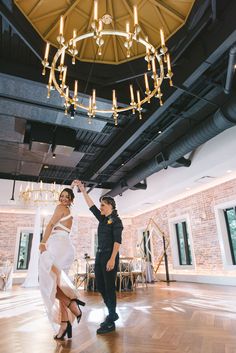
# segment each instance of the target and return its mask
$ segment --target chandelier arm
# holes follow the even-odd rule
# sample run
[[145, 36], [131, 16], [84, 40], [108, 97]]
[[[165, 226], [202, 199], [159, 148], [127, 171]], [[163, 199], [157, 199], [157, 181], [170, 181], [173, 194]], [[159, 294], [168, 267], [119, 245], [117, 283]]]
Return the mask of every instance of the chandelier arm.
[[[134, 114], [135, 110], [137, 110], [141, 116], [142, 105], [146, 103], [150, 103], [150, 100], [153, 96], [158, 97], [162, 106], [162, 95], [160, 87], [164, 79], [168, 78], [172, 86], [172, 78], [173, 74], [171, 70], [170, 58], [167, 47], [165, 46], [164, 33], [162, 29], [160, 30], [161, 42], [160, 52], [149, 42], [146, 36], [144, 40], [140, 35], [140, 28], [138, 24], [138, 19], [136, 13], [136, 20], [133, 34], [126, 26], [126, 31], [122, 31], [114, 29], [104, 30], [102, 24], [101, 20], [96, 18], [92, 24], [92, 30], [77, 37], [76, 30], [73, 33], [73, 37], [66, 43], [63, 34], [63, 29], [60, 33], [57, 39], [60, 45], [53, 59], [50, 67], [48, 60], [49, 44], [47, 43], [44, 60], [42, 62], [44, 68], [43, 73], [44, 75], [46, 68], [51, 70], [49, 78], [48, 89], [48, 97], [50, 97], [50, 91], [52, 87], [51, 83], [53, 82], [55, 88], [65, 100], [66, 115], [69, 107], [73, 105], [73, 109], [79, 108], [88, 112], [89, 117], [93, 116], [97, 113], [107, 114], [106, 113], [112, 114], [117, 123], [118, 113], [132, 110]], [[125, 38], [125, 45], [129, 51], [130, 46], [128, 41], [139, 43], [145, 47], [147, 55], [145, 56], [145, 60], [148, 61], [148, 70], [150, 70], [150, 64], [152, 61], [153, 81], [153, 90], [150, 89], [147, 74], [145, 76], [146, 95], [141, 101], [140, 90], [137, 91], [137, 103], [131, 96], [131, 104], [124, 107], [118, 108], [116, 94], [114, 96], [112, 109], [98, 109], [96, 106], [96, 94], [94, 89], [93, 91], [93, 103], [91, 103], [92, 98], [90, 96], [88, 105], [83, 104], [78, 102], [77, 95], [77, 87], [78, 81], [75, 82], [74, 97], [70, 96], [69, 88], [66, 84], [66, 80], [67, 68], [64, 64], [64, 60], [66, 51], [73, 57], [72, 62], [74, 65], [75, 61], [75, 57], [79, 51], [76, 48], [76, 43], [90, 38], [94, 38], [98, 47], [99, 52], [101, 52], [101, 48], [104, 43], [104, 39], [101, 38], [107, 36], [116, 36]], [[55, 73], [55, 71], [60, 71], [59, 79], [62, 83], [58, 83]], [[159, 65], [160, 71], [157, 75], [155, 60]], [[165, 77], [164, 65], [166, 61], [168, 70]], [[57, 63], [59, 57], [61, 57], [59, 66]], [[63, 24], [63, 19], [60, 20]]]

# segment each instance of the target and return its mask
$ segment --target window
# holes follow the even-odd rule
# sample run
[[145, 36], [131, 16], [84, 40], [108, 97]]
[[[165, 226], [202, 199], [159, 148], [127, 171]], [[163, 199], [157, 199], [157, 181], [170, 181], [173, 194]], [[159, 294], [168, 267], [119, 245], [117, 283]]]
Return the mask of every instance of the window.
[[18, 251], [17, 264], [17, 270], [27, 270], [28, 268], [30, 258], [30, 254], [31, 250], [33, 233], [25, 231], [22, 231], [20, 234], [19, 247]]
[[169, 225], [170, 243], [171, 251], [172, 255], [173, 269], [179, 269], [184, 270], [195, 269], [196, 265], [194, 251], [194, 245], [191, 228], [191, 220], [188, 214], [187, 214], [171, 218], [168, 221]]
[[97, 229], [92, 229], [91, 246], [90, 250], [91, 249], [88, 253], [88, 256], [93, 257], [97, 256], [96, 255], [97, 250], [98, 246], [98, 238]]
[[224, 210], [224, 213], [226, 224], [228, 236], [230, 251], [233, 265], [236, 265], [236, 207], [232, 207]]
[[150, 234], [149, 231], [145, 231], [147, 232], [143, 232], [143, 244], [142, 242], [143, 251], [146, 257], [147, 261], [152, 262], [151, 249], [151, 239], [149, 237]]
[[188, 232], [187, 229], [187, 225], [185, 221], [177, 223], [175, 223], [175, 226], [177, 241], [178, 248], [179, 262], [180, 265], [192, 265], [192, 259], [191, 250]]
[[96, 255], [98, 244], [98, 237], [97, 230], [94, 234], [94, 255]]

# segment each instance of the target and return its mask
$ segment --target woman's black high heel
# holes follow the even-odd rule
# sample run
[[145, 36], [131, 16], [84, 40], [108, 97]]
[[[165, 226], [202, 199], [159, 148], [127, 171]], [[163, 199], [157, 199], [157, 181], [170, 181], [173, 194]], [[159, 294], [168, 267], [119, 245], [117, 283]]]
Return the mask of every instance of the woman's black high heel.
[[72, 299], [71, 298], [70, 302], [67, 307], [69, 308], [69, 306], [70, 306], [72, 302], [76, 302], [77, 305], [80, 311], [80, 315], [77, 316], [77, 322], [79, 323], [81, 319], [82, 315], [82, 312], [80, 308], [80, 304], [81, 306], [85, 306], [85, 302], [82, 301], [76, 298]]
[[65, 335], [67, 334], [68, 339], [72, 338], [72, 327], [70, 322], [68, 321], [61, 321], [61, 323], [62, 323], [66, 322], [67, 324], [67, 326], [65, 330], [60, 337], [59, 335], [58, 337], [58, 334], [54, 336], [54, 339], [57, 340], [64, 340]]

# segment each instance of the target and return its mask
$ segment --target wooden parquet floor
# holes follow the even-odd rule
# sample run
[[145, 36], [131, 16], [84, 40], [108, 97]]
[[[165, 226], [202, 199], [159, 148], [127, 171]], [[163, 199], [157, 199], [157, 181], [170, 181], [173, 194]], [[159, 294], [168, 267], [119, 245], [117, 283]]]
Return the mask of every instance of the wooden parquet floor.
[[117, 323], [117, 331], [101, 336], [96, 335], [96, 329], [106, 314], [99, 295], [95, 293], [88, 293], [81, 290], [81, 298], [87, 302], [80, 325], [73, 328], [73, 339], [58, 343], [52, 339], [53, 331], [47, 319], [38, 289], [24, 289], [17, 287], [8, 292], [0, 292], [0, 353], [7, 353], [142, 353], [236, 353], [236, 287], [220, 286], [177, 282], [179, 283], [171, 283], [169, 287], [164, 283], [160, 283], [143, 288], [139, 288], [134, 292], [129, 292], [118, 294], [118, 312], [121, 318]]

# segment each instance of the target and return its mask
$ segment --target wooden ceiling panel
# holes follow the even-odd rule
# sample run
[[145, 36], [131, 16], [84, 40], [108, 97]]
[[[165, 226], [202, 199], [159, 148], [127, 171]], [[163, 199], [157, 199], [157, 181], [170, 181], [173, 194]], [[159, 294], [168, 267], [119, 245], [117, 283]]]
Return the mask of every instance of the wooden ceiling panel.
[[[147, 35], [152, 44], [157, 48], [160, 44], [160, 39], [159, 32], [160, 28], [164, 29], [166, 38], [168, 38], [180, 28], [185, 22], [195, 0], [121, 0], [117, 1], [113, 0], [98, 0], [98, 12], [99, 18], [108, 13], [113, 19], [112, 23], [108, 25], [104, 25], [104, 29], [112, 29], [125, 30], [125, 24], [129, 20], [132, 30], [133, 20], [133, 5], [138, 5], [139, 22], [141, 29], [141, 34], [144, 38]], [[64, 15], [65, 23], [65, 34], [66, 40], [72, 37], [73, 29], [77, 29], [79, 34], [89, 32], [93, 18], [93, 0], [59, 0], [55, 1], [41, 0], [15, 0], [15, 3], [46, 42], [46, 40], [57, 47], [57, 40], [60, 16]], [[89, 39], [77, 45], [79, 51], [78, 58], [83, 61], [108, 63], [109, 64], [118, 64], [145, 55], [145, 48], [140, 45], [135, 45], [131, 52], [131, 57], [127, 59], [124, 44], [124, 40], [117, 37], [109, 39], [106, 36], [102, 56], [96, 55], [95, 45], [93, 45]]]

